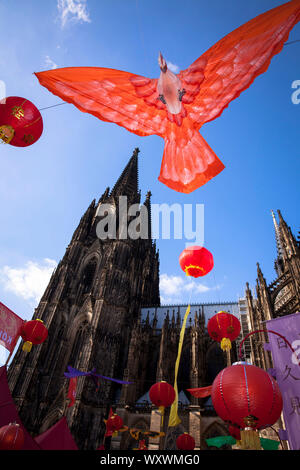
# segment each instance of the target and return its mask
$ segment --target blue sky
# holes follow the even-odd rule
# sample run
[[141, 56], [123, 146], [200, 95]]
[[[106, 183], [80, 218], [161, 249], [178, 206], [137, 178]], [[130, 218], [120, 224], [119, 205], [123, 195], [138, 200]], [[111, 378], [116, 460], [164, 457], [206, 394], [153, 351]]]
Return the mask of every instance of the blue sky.
[[[292, 82], [300, 79], [300, 43], [285, 46], [282, 52], [274, 58], [267, 72], [255, 80], [254, 84], [229, 106], [219, 118], [203, 127], [201, 133], [226, 167], [224, 171], [204, 186], [188, 195], [177, 193], [158, 181], [164, 143], [158, 136], [139, 137], [114, 124], [102, 122], [68, 104], [43, 111], [44, 133], [38, 142], [30, 147], [22, 149], [1, 145], [0, 153], [0, 300], [23, 318], [29, 319], [54, 266], [62, 257], [82, 214], [93, 199], [99, 197], [108, 185], [112, 187], [136, 147], [140, 147], [139, 182], [143, 197], [150, 188], [153, 203], [205, 204], [205, 246], [214, 254], [215, 268], [208, 276], [194, 282], [191, 301], [200, 302], [231, 301], [243, 295], [246, 281], [255, 286], [257, 260], [268, 282], [275, 278], [274, 263], [276, 251], [271, 209], [280, 209], [295, 234], [299, 228], [297, 214], [299, 206], [299, 132], [300, 106], [292, 103]], [[6, 83], [6, 96], [21, 96], [33, 101], [39, 109], [62, 102], [38, 83], [33, 73], [54, 67], [91, 66], [115, 68], [154, 78], [159, 76], [158, 52], [162, 51], [166, 60], [183, 70], [223, 36], [257, 15], [284, 2], [275, 0], [209, 0], [188, 0], [184, 2], [175, 0], [90, 0], [0, 1], [1, 40], [0, 79]], [[177, 262], [187, 240], [158, 240], [163, 301], [188, 302], [191, 290]], [[300, 23], [291, 32], [289, 41], [300, 39]]]

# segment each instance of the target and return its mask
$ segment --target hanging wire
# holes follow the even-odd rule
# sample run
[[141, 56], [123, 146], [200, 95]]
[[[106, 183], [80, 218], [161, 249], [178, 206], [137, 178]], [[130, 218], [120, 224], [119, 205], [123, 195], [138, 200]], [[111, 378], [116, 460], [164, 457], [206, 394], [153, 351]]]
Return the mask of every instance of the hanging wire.
[[300, 42], [300, 38], [299, 40], [295, 40], [285, 43], [284, 46], [287, 45], [288, 45]]
[[191, 278], [191, 276], [189, 276], [189, 284], [191, 285], [190, 294], [189, 298], [188, 305], [190, 305], [192, 293], [192, 289], [193, 281]]
[[143, 32], [141, 24], [140, 13], [139, 9], [138, 0], [136, 0], [136, 7], [138, 24], [138, 28], [140, 36], [140, 38], [144, 51], [144, 59], [147, 66], [150, 64], [149, 59], [146, 48], [145, 43]]
[[276, 434], [280, 442], [282, 449], [283, 451], [284, 449], [283, 443], [278, 432], [273, 426], [269, 426], [269, 428], [271, 428]]
[[[216, 293], [216, 297], [218, 298], [219, 302], [220, 305], [221, 303], [220, 294], [219, 290], [217, 286], [215, 277], [214, 270], [212, 271], [214, 282]], [[218, 291], [218, 294], [217, 293]]]
[[48, 107], [40, 108], [39, 107], [39, 111], [40, 111], [52, 108], [63, 105], [67, 104], [69, 103], [64, 102], [63, 103], [59, 103]]

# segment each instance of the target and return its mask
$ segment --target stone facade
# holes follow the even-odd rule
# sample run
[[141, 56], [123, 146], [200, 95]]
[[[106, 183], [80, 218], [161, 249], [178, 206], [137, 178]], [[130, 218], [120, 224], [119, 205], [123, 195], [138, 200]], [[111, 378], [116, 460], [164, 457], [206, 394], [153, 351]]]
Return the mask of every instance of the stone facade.
[[[35, 436], [45, 431], [64, 415], [79, 449], [97, 449], [103, 442], [105, 427], [103, 419], [107, 418], [110, 407], [114, 407], [127, 426], [154, 430], [159, 429], [160, 417], [152, 405], [137, 403], [138, 399], [148, 392], [151, 384], [164, 379], [172, 384], [182, 318], [178, 315], [166, 316], [162, 326], [158, 327], [156, 320], [142, 319], [141, 313], [143, 306], [160, 306], [159, 285], [159, 258], [155, 243], [151, 238], [126, 239], [120, 236], [120, 222], [116, 228], [116, 239], [99, 239], [97, 235], [97, 223], [103, 219], [99, 216], [99, 209], [104, 204], [110, 204], [115, 215], [120, 213], [119, 198], [126, 195], [128, 205], [141, 203], [141, 195], [138, 188], [138, 149], [136, 149], [111, 192], [108, 187], [97, 203], [93, 201], [81, 219], [63, 258], [55, 270], [33, 317], [43, 320], [49, 332], [47, 340], [27, 354], [19, 348], [9, 368], [8, 374], [10, 388], [24, 426]], [[192, 314], [186, 329], [178, 378], [179, 390], [210, 385], [214, 377], [226, 364], [226, 359], [218, 344], [212, 341], [207, 334], [202, 308]], [[166, 439], [159, 443], [154, 439], [148, 440], [149, 448], [174, 448], [176, 433], [189, 432], [194, 436], [197, 448], [206, 448], [205, 438], [227, 433], [227, 429], [207, 401], [190, 397], [190, 402], [179, 406], [180, 425], [170, 433], [167, 429], [168, 411], [164, 421]], [[68, 409], [68, 379], [63, 375], [69, 365], [85, 372], [95, 368], [99, 374], [134, 382], [130, 385], [122, 385], [109, 381], [101, 381], [98, 393], [93, 381], [86, 377], [79, 377], [75, 405]], [[126, 432], [111, 440], [111, 449], [124, 449], [135, 448], [139, 444]], [[147, 192], [144, 204], [148, 210], [148, 228], [151, 236], [151, 193]], [[236, 352], [232, 349], [232, 360], [236, 359]]]

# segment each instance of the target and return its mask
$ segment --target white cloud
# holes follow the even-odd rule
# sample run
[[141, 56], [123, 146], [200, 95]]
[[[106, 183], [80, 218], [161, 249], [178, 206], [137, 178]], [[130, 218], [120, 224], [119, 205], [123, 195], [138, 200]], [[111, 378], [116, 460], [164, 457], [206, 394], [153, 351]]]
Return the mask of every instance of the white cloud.
[[68, 21], [79, 22], [91, 22], [89, 15], [87, 11], [87, 0], [57, 0], [57, 6], [59, 13], [60, 18], [62, 27], [66, 25]]
[[32, 304], [37, 305], [47, 286], [53, 271], [57, 264], [54, 260], [46, 258], [40, 262], [28, 261], [24, 267], [16, 267], [4, 266], [0, 271], [0, 281], [4, 288], [4, 289], [13, 293], [17, 296], [31, 302]]
[[168, 303], [187, 302], [191, 292], [193, 295], [207, 292], [210, 290], [219, 289], [221, 286], [216, 286], [215, 288], [211, 288], [190, 277], [183, 278], [183, 277], [165, 274], [160, 274], [160, 291], [161, 299], [162, 303]]
[[167, 66], [170, 71], [176, 74], [178, 73], [180, 69], [179, 70], [179, 66], [170, 62], [167, 62]]
[[55, 69], [59, 66], [47, 55], [45, 58], [45, 66], [49, 69]]

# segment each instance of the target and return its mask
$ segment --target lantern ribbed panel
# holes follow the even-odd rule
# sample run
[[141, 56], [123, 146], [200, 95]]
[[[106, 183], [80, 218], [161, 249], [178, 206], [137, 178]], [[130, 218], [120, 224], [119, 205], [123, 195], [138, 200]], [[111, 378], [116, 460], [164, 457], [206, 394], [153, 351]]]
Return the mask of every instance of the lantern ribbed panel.
[[282, 397], [278, 386], [274, 379], [264, 370], [252, 365], [246, 365], [235, 365], [224, 369], [218, 374], [213, 383], [211, 396], [213, 405], [216, 412], [224, 421], [237, 425], [241, 428], [245, 427], [244, 418], [250, 415], [257, 417], [256, 429], [261, 429], [273, 425], [280, 416], [282, 409]]
[[176, 394], [174, 389], [171, 385], [166, 382], [159, 382], [153, 385], [152, 385], [149, 391], [149, 397], [152, 403], [160, 408], [161, 406], [166, 407], [171, 406], [175, 399]]
[[25, 322], [22, 327], [21, 332], [22, 339], [27, 342], [31, 342], [33, 344], [40, 344], [45, 341], [48, 335], [48, 331], [47, 329], [41, 320], [31, 320]]
[[185, 433], [181, 435], [176, 439], [176, 446], [178, 450], [193, 450], [195, 447], [195, 441], [193, 437], [187, 433]]
[[7, 425], [0, 428], [0, 450], [22, 450], [24, 443], [24, 433], [20, 425], [15, 423], [11, 423]]
[[207, 331], [211, 338], [218, 342], [221, 342], [223, 338], [227, 338], [233, 341], [239, 336], [241, 328], [240, 322], [238, 318], [234, 315], [224, 311], [220, 311], [215, 315], [208, 320], [207, 327]]

